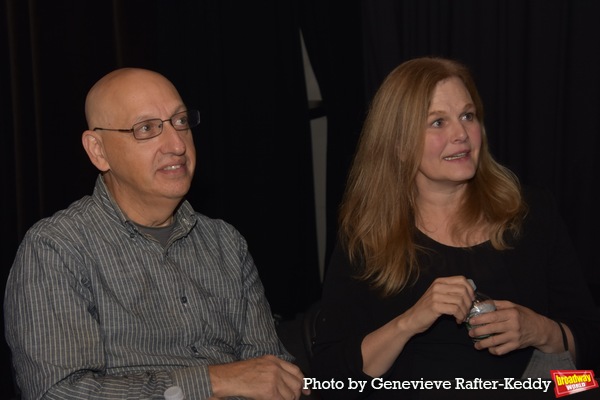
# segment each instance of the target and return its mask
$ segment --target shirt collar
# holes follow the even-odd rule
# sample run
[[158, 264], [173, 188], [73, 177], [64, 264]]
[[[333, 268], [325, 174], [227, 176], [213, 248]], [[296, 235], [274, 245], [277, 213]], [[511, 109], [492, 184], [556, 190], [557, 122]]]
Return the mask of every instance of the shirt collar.
[[[122, 211], [110, 193], [100, 173], [96, 180], [93, 197], [107, 213], [109, 215], [114, 218], [115, 222], [122, 224], [130, 233], [140, 233], [135, 225]], [[174, 216], [174, 231], [179, 235], [186, 235], [193, 227], [197, 221], [197, 215], [191, 205], [187, 200], [183, 200], [181, 204], [176, 208]]]

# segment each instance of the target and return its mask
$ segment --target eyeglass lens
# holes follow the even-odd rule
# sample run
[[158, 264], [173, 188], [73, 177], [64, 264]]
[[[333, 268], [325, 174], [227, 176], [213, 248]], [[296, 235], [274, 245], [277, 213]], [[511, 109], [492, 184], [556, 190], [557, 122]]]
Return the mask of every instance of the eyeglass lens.
[[[159, 135], [162, 133], [164, 121], [160, 119], [151, 119], [134, 124], [132, 128], [134, 136], [138, 139], [148, 139]], [[175, 114], [168, 120], [175, 130], [181, 131], [196, 127], [200, 122], [200, 114], [198, 110], [189, 110]]]

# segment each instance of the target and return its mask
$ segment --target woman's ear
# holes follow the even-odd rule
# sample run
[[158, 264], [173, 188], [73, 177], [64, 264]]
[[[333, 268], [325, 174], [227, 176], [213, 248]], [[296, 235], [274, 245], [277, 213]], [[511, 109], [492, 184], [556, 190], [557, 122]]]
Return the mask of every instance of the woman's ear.
[[85, 150], [92, 163], [96, 166], [96, 168], [102, 172], [107, 172], [110, 168], [109, 162], [106, 157], [104, 146], [101, 135], [94, 131], [90, 130], [85, 130], [82, 135], [82, 143]]

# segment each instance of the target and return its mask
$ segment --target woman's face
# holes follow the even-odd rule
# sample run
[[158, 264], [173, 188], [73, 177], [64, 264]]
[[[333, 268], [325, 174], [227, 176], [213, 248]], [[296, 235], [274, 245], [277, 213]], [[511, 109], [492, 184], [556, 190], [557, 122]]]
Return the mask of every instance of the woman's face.
[[462, 81], [458, 78], [453, 77], [439, 82], [436, 86], [428, 113], [425, 132], [423, 153], [416, 181], [419, 190], [453, 190], [463, 185], [475, 175], [478, 165], [479, 154], [481, 145], [481, 126], [476, 114], [476, 109], [469, 93]]

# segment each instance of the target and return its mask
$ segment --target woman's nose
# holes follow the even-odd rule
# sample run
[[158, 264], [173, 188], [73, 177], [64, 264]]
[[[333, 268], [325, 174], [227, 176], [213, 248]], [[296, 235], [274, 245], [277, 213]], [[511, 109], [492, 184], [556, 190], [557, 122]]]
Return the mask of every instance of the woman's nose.
[[454, 127], [452, 131], [452, 136], [451, 140], [454, 142], [460, 142], [465, 141], [468, 137], [468, 133], [467, 128], [462, 124], [463, 123], [457, 122]]

